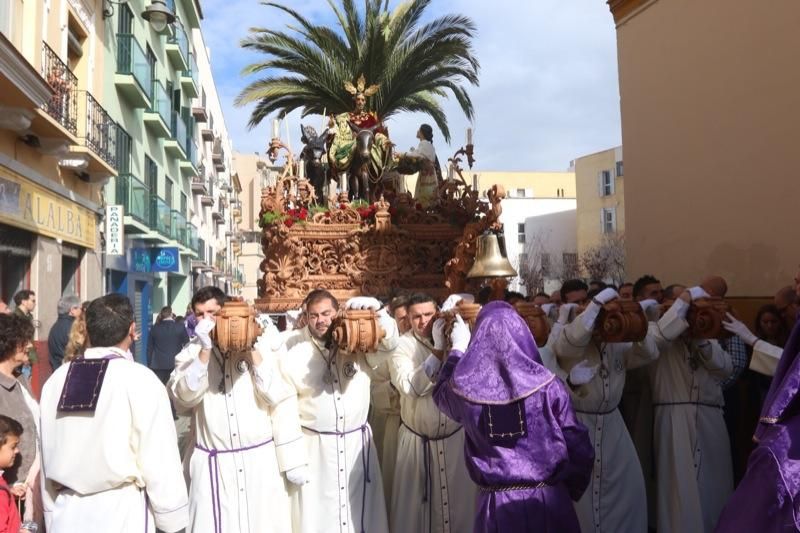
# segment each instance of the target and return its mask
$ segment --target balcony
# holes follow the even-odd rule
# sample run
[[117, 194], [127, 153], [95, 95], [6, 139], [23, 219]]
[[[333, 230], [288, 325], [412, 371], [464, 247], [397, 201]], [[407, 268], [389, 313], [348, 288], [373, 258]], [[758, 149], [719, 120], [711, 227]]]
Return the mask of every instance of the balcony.
[[86, 159], [89, 165], [83, 171], [108, 176], [117, 174], [117, 124], [106, 111], [88, 91], [77, 91], [78, 115], [86, 118], [79, 123], [78, 136], [83, 144], [70, 146], [70, 153]]
[[180, 77], [181, 85], [185, 95], [189, 98], [195, 98], [199, 96], [199, 92], [200, 84], [198, 80], [198, 68], [196, 62], [195, 55], [193, 52], [189, 52], [189, 70], [183, 70]]
[[225, 215], [224, 208], [220, 207], [217, 211], [212, 212], [212, 219], [218, 224], [220, 224], [224, 223]]
[[149, 108], [151, 104], [149, 96], [152, 86], [152, 75], [151, 66], [144, 51], [141, 46], [132, 34], [118, 33], [117, 38], [117, 68], [115, 76], [115, 84], [119, 92], [136, 108]]
[[208, 195], [208, 190], [206, 180], [203, 176], [194, 176], [191, 181], [191, 189], [193, 194], [204, 195]]
[[145, 124], [157, 138], [168, 138], [171, 133], [171, 119], [170, 115], [171, 111], [171, 103], [170, 98], [164, 86], [160, 80], [153, 80], [150, 95], [151, 106], [143, 113], [143, 120]]
[[224, 154], [224, 150], [220, 139], [216, 139], [212, 151], [212, 162], [214, 163], [215, 169], [219, 172], [225, 172]]
[[[43, 106], [46, 113], [59, 125], [73, 136], [77, 136], [78, 126], [78, 79], [70, 69], [46, 43], [42, 43], [42, 75], [53, 91], [53, 97]], [[47, 131], [42, 133], [47, 136]]]
[[184, 71], [190, 69], [189, 56], [189, 41], [184, 28], [180, 25], [176, 24], [174, 27], [174, 35], [167, 40], [166, 49], [167, 54], [175, 70], [180, 71]]
[[164, 148], [167, 153], [175, 157], [186, 160], [188, 156], [187, 151], [187, 127], [183, 117], [178, 112], [173, 110], [171, 113], [171, 137], [164, 140]]
[[187, 144], [188, 146], [189, 152], [187, 160], [182, 160], [180, 163], [180, 169], [183, 176], [195, 176], [199, 174], [198, 170], [200, 166], [199, 151], [197, 144], [193, 142]]
[[150, 216], [150, 228], [156, 231], [162, 236], [168, 239], [172, 239], [172, 211], [169, 205], [161, 198], [155, 194], [151, 194], [150, 203], [151, 201]]
[[120, 174], [116, 179], [116, 203], [123, 205], [126, 225], [130, 225], [129, 223], [131, 219], [140, 225], [138, 229], [142, 232], [146, 232], [150, 225], [151, 220], [151, 216], [150, 212], [151, 208], [150, 193], [149, 189], [146, 185], [131, 174]]
[[188, 246], [191, 250], [197, 254], [200, 250], [199, 231], [193, 224], [189, 223], [187, 225], [187, 240]]
[[192, 115], [194, 119], [195, 123], [206, 123], [208, 119], [208, 113], [207, 115], [205, 97], [202, 102], [199, 102], [200, 105], [192, 107]]
[[185, 216], [179, 210], [172, 210], [171, 233], [171, 238], [181, 246], [188, 247], [187, 240], [187, 222]]
[[203, 128], [201, 131], [201, 137], [204, 141], [209, 142], [213, 142], [214, 140], [214, 134], [212, 130], [208, 128]]
[[206, 206], [213, 206], [214, 204], [214, 200], [212, 196], [208, 195], [204, 195], [202, 196], [201, 197], [201, 205]]

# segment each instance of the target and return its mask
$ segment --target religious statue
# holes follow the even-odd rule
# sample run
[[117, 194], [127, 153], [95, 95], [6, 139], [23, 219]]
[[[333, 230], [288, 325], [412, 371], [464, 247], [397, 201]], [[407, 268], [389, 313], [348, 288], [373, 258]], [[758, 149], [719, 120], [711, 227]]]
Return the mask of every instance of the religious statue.
[[354, 111], [339, 114], [333, 118], [332, 130], [335, 136], [328, 151], [328, 159], [335, 176], [347, 171], [349, 195], [351, 199], [357, 198], [371, 201], [380, 197], [380, 182], [384, 169], [391, 162], [391, 148], [386, 129], [375, 112], [367, 110], [367, 98], [377, 93], [379, 85], [366, 86], [366, 81], [363, 73], [354, 85], [349, 82], [345, 83], [345, 90], [354, 96]]

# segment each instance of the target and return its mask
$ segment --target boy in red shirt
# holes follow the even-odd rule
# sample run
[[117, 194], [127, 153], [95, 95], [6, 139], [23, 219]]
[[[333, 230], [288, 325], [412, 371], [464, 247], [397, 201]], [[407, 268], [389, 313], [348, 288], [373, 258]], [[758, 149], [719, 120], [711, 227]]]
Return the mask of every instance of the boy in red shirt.
[[[0, 472], [13, 466], [19, 451], [18, 446], [20, 437], [23, 433], [23, 429], [20, 423], [9, 417], [0, 414], [0, 468]], [[4, 478], [0, 476], [0, 533], [20, 533], [21, 521], [16, 502], [15, 496], [19, 496], [17, 488], [10, 488]]]

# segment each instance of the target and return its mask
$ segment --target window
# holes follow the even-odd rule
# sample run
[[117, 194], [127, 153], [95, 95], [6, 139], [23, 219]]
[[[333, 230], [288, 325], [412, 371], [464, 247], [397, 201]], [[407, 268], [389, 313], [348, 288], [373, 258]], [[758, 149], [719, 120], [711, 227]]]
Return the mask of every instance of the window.
[[541, 255], [541, 271], [543, 276], [549, 276], [551, 271], [551, 258], [549, 253], [543, 252]]
[[150, 92], [150, 97], [152, 102], [155, 103], [155, 89], [157, 77], [156, 72], [156, 67], [157, 59], [154, 52], [148, 43], [146, 53], [147, 61], [149, 65], [150, 77], [153, 83], [151, 87], [147, 88]]
[[578, 257], [577, 253], [568, 253], [566, 252], [562, 254], [562, 260], [564, 268], [564, 275], [565, 279], [569, 279], [577, 277], [578, 271]]
[[616, 164], [616, 174], [619, 178], [619, 176], [623, 176], [623, 161], [617, 161]]
[[616, 233], [616, 208], [601, 208], [602, 232], [605, 234]]
[[473, 174], [472, 179], [472, 189], [475, 191], [479, 190], [478, 189], [478, 176], [477, 174]]
[[130, 168], [132, 149], [132, 139], [128, 133], [118, 124], [116, 126], [116, 157], [119, 174], [130, 174]]
[[181, 194], [180, 201], [181, 199], [180, 211], [184, 216], [189, 217], [188, 210], [188, 200], [187, 195], [183, 192], [181, 192]]
[[0, 33], [4, 33], [12, 41], [11, 29], [12, 27], [12, 8], [13, 2], [10, 0], [0, 0]]
[[525, 243], [525, 224], [523, 223], [518, 223], [518, 243]]
[[172, 209], [173, 204], [172, 199], [173, 201], [173, 194], [174, 182], [167, 176], [165, 176], [165, 194], [164, 199], [167, 205]]
[[515, 190], [517, 191], [516, 192], [515, 196], [519, 198], [523, 198], [527, 195], [525, 193], [525, 189], [519, 188]]
[[156, 195], [158, 194], [158, 168], [156, 164], [149, 156], [145, 156], [145, 182], [151, 194]]
[[609, 196], [614, 194], [614, 184], [612, 172], [609, 170], [602, 170], [599, 175], [599, 184], [600, 196]]

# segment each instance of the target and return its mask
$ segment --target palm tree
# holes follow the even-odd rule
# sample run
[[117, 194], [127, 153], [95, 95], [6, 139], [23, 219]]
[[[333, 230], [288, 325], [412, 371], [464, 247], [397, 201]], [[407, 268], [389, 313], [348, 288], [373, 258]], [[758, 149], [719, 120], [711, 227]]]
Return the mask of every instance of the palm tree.
[[354, 82], [362, 73], [369, 84], [379, 84], [379, 89], [367, 106], [385, 120], [402, 111], [421, 112], [431, 116], [448, 142], [451, 136], [440, 99], [453, 95], [468, 119], [473, 119], [473, 104], [465, 88], [465, 82], [478, 86], [479, 63], [473, 54], [472, 41], [475, 25], [470, 18], [460, 15], [447, 15], [420, 26], [420, 20], [432, 0], [407, 0], [390, 11], [387, 0], [366, 0], [362, 14], [353, 0], [341, 0], [340, 7], [332, 0], [327, 0], [338, 22], [339, 32], [328, 26], [313, 24], [294, 9], [276, 2], [264, 2], [264, 5], [284, 11], [295, 23], [287, 27], [293, 33], [267, 28], [253, 28], [241, 44], [244, 48], [260, 51], [268, 56], [266, 60], [246, 67], [245, 74], [266, 72], [265, 76], [249, 84], [236, 99], [238, 106], [256, 103], [249, 122], [251, 129], [273, 112], [286, 113], [302, 108], [302, 115], [352, 111], [352, 97], [345, 89], [345, 82]]

